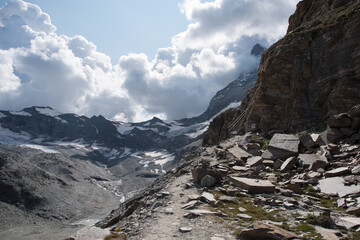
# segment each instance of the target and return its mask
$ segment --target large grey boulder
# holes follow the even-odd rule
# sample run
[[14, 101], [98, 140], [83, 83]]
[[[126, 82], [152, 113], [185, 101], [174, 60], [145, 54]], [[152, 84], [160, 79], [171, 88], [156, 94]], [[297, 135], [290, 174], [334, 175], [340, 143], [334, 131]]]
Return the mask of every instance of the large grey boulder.
[[276, 226], [262, 222], [258, 221], [255, 221], [252, 226], [244, 230], [239, 234], [238, 239], [245, 240], [281, 240], [296, 239], [299, 237], [294, 233], [290, 232]]
[[268, 193], [274, 193], [275, 191], [275, 187], [270, 181], [266, 180], [252, 179], [248, 178], [244, 178], [232, 176], [229, 176], [229, 181], [233, 183], [236, 186], [246, 190], [251, 194]]
[[298, 149], [300, 141], [299, 140], [296, 136], [287, 134], [275, 134], [272, 138], [267, 149], [263, 154], [262, 157], [265, 159], [286, 159], [289, 157], [298, 155]]

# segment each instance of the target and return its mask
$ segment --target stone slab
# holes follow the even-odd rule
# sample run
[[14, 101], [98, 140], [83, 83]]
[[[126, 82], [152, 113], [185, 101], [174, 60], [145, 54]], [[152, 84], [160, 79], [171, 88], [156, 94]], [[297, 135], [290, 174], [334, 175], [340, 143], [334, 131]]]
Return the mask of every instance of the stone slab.
[[234, 185], [246, 190], [248, 190], [250, 194], [267, 193], [274, 193], [275, 191], [275, 187], [270, 181], [266, 180], [253, 179], [247, 178], [243, 178], [232, 176], [228, 178], [231, 183], [232, 181]]
[[360, 193], [360, 186], [356, 185], [346, 186], [344, 184], [344, 179], [341, 177], [330, 177], [332, 178], [321, 179], [318, 186], [323, 193], [328, 194], [338, 194], [339, 197], [343, 197], [351, 194]]

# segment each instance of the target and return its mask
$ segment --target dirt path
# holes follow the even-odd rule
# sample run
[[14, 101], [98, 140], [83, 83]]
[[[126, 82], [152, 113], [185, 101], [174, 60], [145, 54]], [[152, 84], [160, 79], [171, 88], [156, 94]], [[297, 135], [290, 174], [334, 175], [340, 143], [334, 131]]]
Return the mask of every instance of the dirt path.
[[[183, 216], [191, 210], [183, 210], [181, 207], [188, 202], [188, 195], [199, 195], [198, 189], [194, 187], [185, 190], [186, 183], [192, 182], [192, 178], [190, 174], [185, 174], [176, 178], [167, 185], [163, 190], [170, 193], [170, 199], [166, 206], [157, 208], [155, 213], [152, 213], [152, 217], [147, 219], [144, 224], [144, 226], [139, 235], [138, 235], [129, 239], [140, 240], [163, 240], [174, 239], [219, 240], [231, 240], [236, 238], [231, 234], [230, 230], [223, 225], [218, 218], [212, 215], [204, 215], [190, 219]], [[212, 210], [205, 204], [201, 204], [195, 208], [198, 209]], [[190, 232], [180, 232], [179, 228], [189, 228]]]

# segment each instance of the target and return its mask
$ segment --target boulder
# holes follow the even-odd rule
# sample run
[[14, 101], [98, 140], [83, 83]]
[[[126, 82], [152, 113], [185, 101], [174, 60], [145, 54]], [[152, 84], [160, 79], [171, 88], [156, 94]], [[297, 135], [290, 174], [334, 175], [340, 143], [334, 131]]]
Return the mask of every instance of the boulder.
[[246, 178], [242, 178], [238, 177], [230, 176], [229, 181], [233, 183], [236, 186], [246, 190], [251, 194], [266, 193], [274, 193], [275, 191], [275, 187], [271, 182], [267, 180], [263, 180]]
[[298, 138], [296, 136], [287, 134], [274, 134], [268, 146], [267, 150], [263, 153], [262, 157], [265, 159], [285, 159], [289, 157], [298, 155], [298, 147], [300, 142]]
[[328, 162], [325, 156], [320, 155], [316, 154], [300, 154], [298, 158], [299, 158], [299, 165], [305, 168], [307, 168], [311, 166], [311, 165], [317, 161], [322, 161], [326, 163], [328, 163]]
[[327, 129], [327, 141], [331, 143], [337, 143], [343, 138], [343, 134], [341, 132], [339, 128], [338, 128], [331, 127]]
[[195, 183], [201, 183], [201, 181], [206, 175], [210, 175], [211, 176], [215, 179], [216, 179], [216, 182], [220, 182], [222, 178], [222, 174], [218, 171], [211, 169], [204, 168], [200, 167], [199, 167], [191, 170], [192, 176], [194, 180]]
[[290, 170], [297, 162], [298, 161], [297, 157], [291, 157], [289, 158], [281, 165], [280, 170], [281, 172], [285, 172]]
[[306, 132], [304, 132], [300, 134], [299, 139], [301, 144], [307, 149], [309, 149], [315, 147], [317, 145], [314, 141], [312, 137]]
[[263, 159], [259, 156], [255, 156], [257, 157], [253, 157], [247, 160], [247, 164], [251, 167], [256, 166], [262, 163]]
[[327, 121], [329, 127], [350, 127], [351, 125], [351, 120], [349, 115], [345, 113], [343, 113], [334, 116], [328, 119], [328, 123]]
[[201, 183], [201, 187], [213, 187], [215, 185], [216, 181], [216, 179], [210, 175], [206, 175], [202, 178]]
[[250, 157], [251, 157], [251, 154], [250, 154], [239, 147], [238, 146], [234, 146], [234, 147], [228, 149], [227, 151], [231, 153], [234, 157], [238, 159], [245, 160]]
[[278, 240], [297, 239], [298, 237], [297, 235], [293, 233], [280, 228], [273, 225], [258, 221], [255, 221], [252, 226], [244, 230], [239, 234], [238, 238], [244, 240]]
[[200, 198], [201, 201], [208, 203], [215, 203], [216, 201], [216, 200], [213, 194], [207, 192], [203, 192]]
[[360, 175], [360, 165], [358, 165], [354, 167], [351, 171], [352, 174], [356, 175]]

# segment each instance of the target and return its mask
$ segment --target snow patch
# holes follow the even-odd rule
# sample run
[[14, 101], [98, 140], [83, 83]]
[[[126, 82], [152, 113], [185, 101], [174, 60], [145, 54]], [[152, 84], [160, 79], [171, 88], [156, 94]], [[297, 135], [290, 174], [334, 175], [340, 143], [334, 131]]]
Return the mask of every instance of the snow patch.
[[20, 133], [14, 132], [8, 129], [4, 128], [3, 129], [0, 125], [0, 143], [3, 144], [16, 145], [24, 143], [29, 141], [31, 137], [28, 133], [22, 132]]
[[39, 113], [45, 115], [53, 117], [58, 117], [56, 116], [62, 115], [62, 113], [56, 110], [49, 108], [37, 108], [39, 107], [35, 108]]
[[12, 115], [27, 116], [31, 116], [33, 115], [29, 113], [24, 111], [14, 111], [10, 112]]
[[3, 118], [7, 116], [5, 115], [4, 114], [0, 112], [0, 118]]
[[29, 144], [22, 144], [19, 146], [24, 147], [31, 148], [33, 149], [40, 150], [46, 153], [59, 153], [59, 152], [50, 148], [46, 146], [41, 145]]
[[196, 138], [204, 133], [208, 130], [209, 126], [207, 124], [207, 126], [193, 133], [184, 134], [187, 136], [191, 138]]
[[115, 123], [115, 127], [116, 127], [118, 132], [122, 135], [128, 134], [135, 128], [133, 127], [132, 127], [130, 123]]

